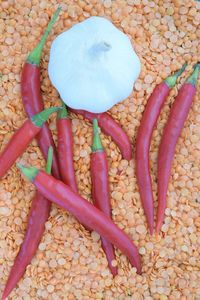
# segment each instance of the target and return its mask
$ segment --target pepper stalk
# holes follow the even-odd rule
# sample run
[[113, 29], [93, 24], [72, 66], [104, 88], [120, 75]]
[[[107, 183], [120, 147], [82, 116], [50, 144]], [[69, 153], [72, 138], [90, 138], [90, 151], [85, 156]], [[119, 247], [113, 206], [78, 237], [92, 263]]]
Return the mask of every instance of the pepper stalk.
[[30, 53], [27, 58], [27, 62], [31, 64], [33, 64], [39, 66], [41, 58], [43, 48], [48, 36], [52, 29], [52, 28], [56, 21], [61, 10], [61, 9], [60, 5], [55, 12], [53, 16], [48, 24], [46, 29], [38, 44]]
[[198, 79], [199, 72], [200, 68], [200, 63], [196, 63], [198, 64], [194, 64], [196, 65], [194, 66], [192, 74], [190, 75], [186, 81], [186, 83], [189, 83], [193, 85], [194, 86], [196, 86]]
[[22, 164], [18, 163], [17, 166], [23, 174], [24, 175], [29, 179], [29, 181], [33, 182], [35, 178], [39, 172], [39, 170], [37, 168], [33, 167], [24, 167]]
[[31, 117], [31, 120], [34, 125], [38, 127], [42, 127], [42, 126], [48, 119], [51, 114], [60, 110], [62, 108], [60, 107], [50, 107]]
[[164, 81], [169, 87], [169, 88], [173, 88], [175, 85], [178, 78], [183, 72], [185, 69], [187, 65], [187, 63], [183, 63], [185, 64], [181, 67], [181, 69], [176, 72], [172, 75], [168, 76]]
[[48, 153], [46, 166], [45, 171], [46, 169], [46, 173], [51, 174], [52, 165], [53, 159], [53, 148], [51, 145], [48, 150]]
[[93, 137], [92, 152], [103, 151], [104, 151], [104, 149], [101, 141], [100, 134], [100, 128], [99, 128], [97, 119], [93, 119]]
[[61, 103], [61, 108], [58, 112], [57, 117], [57, 119], [67, 119], [69, 118], [69, 114], [66, 106], [64, 102], [62, 100]]
[[[17, 166], [24, 176], [28, 178], [29, 181], [33, 182], [35, 178], [39, 172], [39, 169], [38, 169], [34, 167], [26, 167], [19, 163], [18, 162]], [[48, 155], [46, 167], [46, 173], [51, 174], [52, 161], [53, 157], [53, 148], [49, 146]]]

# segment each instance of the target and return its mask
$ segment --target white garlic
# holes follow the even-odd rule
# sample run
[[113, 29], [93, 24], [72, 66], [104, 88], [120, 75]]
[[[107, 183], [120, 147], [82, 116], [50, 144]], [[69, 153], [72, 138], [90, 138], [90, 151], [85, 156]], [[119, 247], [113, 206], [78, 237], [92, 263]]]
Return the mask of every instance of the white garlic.
[[48, 69], [50, 79], [55, 87], [58, 91], [63, 101], [70, 107], [77, 109], [83, 109], [91, 112], [98, 113], [106, 111], [119, 102], [126, 98], [131, 94], [133, 87], [135, 81], [139, 75], [140, 71], [140, 62], [138, 57], [134, 51], [128, 36], [116, 28], [111, 22], [104, 18], [100, 17], [90, 17], [84, 21], [75, 25], [70, 29], [60, 34], [53, 42], [51, 48], [49, 65]]

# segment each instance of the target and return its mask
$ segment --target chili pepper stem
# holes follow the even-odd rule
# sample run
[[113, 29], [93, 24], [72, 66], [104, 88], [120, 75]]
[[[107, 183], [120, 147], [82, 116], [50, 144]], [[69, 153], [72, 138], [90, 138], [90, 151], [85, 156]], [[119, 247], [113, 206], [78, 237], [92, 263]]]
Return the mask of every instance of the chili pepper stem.
[[186, 83], [189, 83], [193, 85], [194, 86], [196, 86], [198, 78], [200, 66], [200, 63], [197, 63], [194, 67], [193, 72], [188, 78], [186, 81]]
[[181, 69], [176, 72], [172, 75], [171, 75], [164, 80], [164, 82], [170, 87], [168, 88], [173, 88], [175, 85], [178, 78], [183, 72], [185, 69], [187, 65], [187, 63], [183, 63], [185, 64], [181, 67]]
[[48, 119], [51, 114], [60, 110], [62, 108], [60, 107], [52, 107], [48, 108], [37, 114], [32, 117], [31, 118], [33, 124], [38, 127], [42, 127], [42, 126]]
[[48, 150], [48, 154], [46, 166], [46, 173], [51, 174], [52, 165], [53, 159], [53, 148], [51, 145]]
[[92, 150], [93, 152], [100, 151], [104, 151], [101, 141], [100, 134], [99, 135], [100, 130], [98, 126], [98, 122], [97, 119], [93, 119], [93, 139]]
[[52, 28], [56, 21], [61, 10], [61, 9], [60, 5], [55, 12], [53, 16], [48, 24], [46, 29], [40, 41], [37, 46], [33, 49], [29, 55], [28, 54], [27, 62], [31, 64], [39, 65], [40, 63], [42, 52], [44, 45], [48, 36], [51, 31]]
[[66, 105], [62, 102], [60, 111], [59, 111], [57, 115], [57, 119], [68, 119], [69, 115]]
[[18, 163], [17, 166], [24, 175], [32, 182], [33, 182], [39, 171], [37, 168], [33, 167], [24, 167], [22, 164]]

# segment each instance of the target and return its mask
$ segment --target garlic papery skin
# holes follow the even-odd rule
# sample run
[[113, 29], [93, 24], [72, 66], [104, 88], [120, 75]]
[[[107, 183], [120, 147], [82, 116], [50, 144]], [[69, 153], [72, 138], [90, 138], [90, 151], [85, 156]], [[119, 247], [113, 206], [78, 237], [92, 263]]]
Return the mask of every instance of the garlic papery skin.
[[128, 97], [132, 92], [135, 80], [138, 78], [140, 71], [140, 60], [134, 51], [128, 36], [115, 27], [109, 20], [101, 17], [90, 17], [84, 21], [75, 25], [70, 29], [62, 33], [53, 41], [50, 52], [50, 59], [48, 69], [50, 79], [52, 83], [58, 91], [63, 101], [70, 107], [77, 109], [82, 109], [96, 113], [100, 113], [109, 110], [112, 106]]

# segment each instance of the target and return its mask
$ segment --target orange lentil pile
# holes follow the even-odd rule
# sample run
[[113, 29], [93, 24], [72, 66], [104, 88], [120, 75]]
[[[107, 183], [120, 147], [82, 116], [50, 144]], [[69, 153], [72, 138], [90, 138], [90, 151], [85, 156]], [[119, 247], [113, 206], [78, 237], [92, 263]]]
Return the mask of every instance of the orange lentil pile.
[[[106, 258], [101, 248], [99, 235], [95, 232], [89, 233], [70, 215], [53, 204], [45, 232], [36, 255], [28, 267], [24, 276], [11, 294], [9, 299], [22, 300], [37, 299], [60, 300], [58, 299], [79, 300], [101, 299], [108, 300], [151, 300], [155, 299], [172, 300], [200, 299], [200, 130], [200, 86], [198, 83], [198, 91], [178, 143], [172, 169], [168, 193], [168, 202], [161, 234], [150, 236], [147, 230], [147, 226], [140, 200], [135, 174], [135, 162], [133, 158], [130, 162], [123, 160], [115, 143], [107, 136], [101, 135], [108, 156], [112, 211], [114, 222], [128, 234], [139, 248], [143, 267], [141, 276], [136, 274], [136, 270], [130, 266], [126, 258], [116, 249], [116, 260], [112, 263], [119, 266], [119, 274], [113, 279], [109, 271]], [[44, 49], [41, 66], [41, 86], [45, 108], [59, 103], [58, 93], [51, 84], [47, 72], [50, 46], [56, 36], [78, 22], [95, 15], [106, 17], [129, 36], [142, 64], [142, 70], [131, 97], [112, 108], [110, 112], [115, 119], [120, 122], [132, 141], [134, 150], [137, 131], [147, 100], [154, 87], [170, 74], [181, 67], [186, 60], [188, 65], [178, 82], [178, 86], [172, 90], [159, 119], [157, 128], [154, 132], [150, 155], [155, 205], [157, 207], [156, 184], [157, 152], [163, 128], [168, 116], [171, 105], [179, 87], [190, 73], [194, 64], [199, 60], [200, 46], [200, 3], [192, 0], [104, 0], [63, 0], [61, 14], [49, 37]], [[52, 0], [8, 0], [0, 2], [0, 147], [3, 148], [15, 130], [22, 124], [26, 117], [22, 104], [20, 92], [20, 74], [27, 55], [37, 43], [60, 1]], [[27, 224], [27, 218], [35, 188], [22, 176], [14, 165], [0, 183], [0, 296], [3, 290], [15, 257], [23, 240]], [[90, 161], [92, 130], [91, 124], [77, 115], [71, 114], [74, 138], [74, 161], [80, 194], [91, 201]], [[45, 163], [35, 140], [17, 162], [44, 168]], [[50, 126], [56, 142], [55, 114], [50, 120]]]

